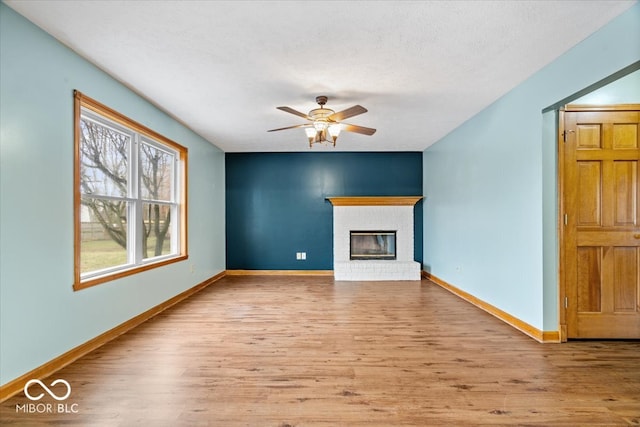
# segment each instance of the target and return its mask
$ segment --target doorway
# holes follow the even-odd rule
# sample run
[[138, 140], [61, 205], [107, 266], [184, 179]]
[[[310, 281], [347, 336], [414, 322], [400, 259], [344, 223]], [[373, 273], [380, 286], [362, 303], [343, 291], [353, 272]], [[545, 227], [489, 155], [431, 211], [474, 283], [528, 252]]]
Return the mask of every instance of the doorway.
[[574, 338], [640, 338], [640, 104], [597, 106], [568, 105], [560, 112], [559, 129], [558, 170], [560, 197], [560, 315], [562, 340]]

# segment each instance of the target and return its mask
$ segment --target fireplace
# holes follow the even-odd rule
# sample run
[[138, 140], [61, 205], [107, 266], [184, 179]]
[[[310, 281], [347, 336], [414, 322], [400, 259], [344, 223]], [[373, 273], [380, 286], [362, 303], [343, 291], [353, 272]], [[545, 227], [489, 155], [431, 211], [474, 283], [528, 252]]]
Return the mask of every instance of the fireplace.
[[389, 281], [420, 280], [420, 263], [414, 260], [414, 206], [423, 197], [419, 196], [338, 196], [327, 198], [333, 205], [334, 269], [334, 280], [362, 280]]
[[396, 260], [396, 231], [352, 231], [350, 233], [350, 260]]

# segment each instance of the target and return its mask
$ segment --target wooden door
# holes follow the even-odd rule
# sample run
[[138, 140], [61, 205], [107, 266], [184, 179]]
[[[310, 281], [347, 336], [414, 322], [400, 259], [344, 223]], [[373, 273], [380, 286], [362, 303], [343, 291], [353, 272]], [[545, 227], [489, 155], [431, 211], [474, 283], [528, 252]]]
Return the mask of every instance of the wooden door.
[[592, 107], [568, 106], [563, 114], [560, 145], [561, 197], [563, 232], [561, 254], [564, 266], [564, 311], [567, 338], [640, 338], [640, 130], [639, 125], [640, 105], [610, 107], [609, 110]]

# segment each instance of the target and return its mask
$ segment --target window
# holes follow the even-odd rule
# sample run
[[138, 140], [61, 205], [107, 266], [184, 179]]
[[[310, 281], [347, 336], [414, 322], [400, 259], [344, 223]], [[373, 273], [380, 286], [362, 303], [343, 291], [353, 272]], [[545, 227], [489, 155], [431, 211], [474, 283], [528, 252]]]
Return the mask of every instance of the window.
[[74, 289], [78, 290], [110, 280], [186, 259], [186, 178], [187, 149], [76, 91], [75, 96], [75, 274]]

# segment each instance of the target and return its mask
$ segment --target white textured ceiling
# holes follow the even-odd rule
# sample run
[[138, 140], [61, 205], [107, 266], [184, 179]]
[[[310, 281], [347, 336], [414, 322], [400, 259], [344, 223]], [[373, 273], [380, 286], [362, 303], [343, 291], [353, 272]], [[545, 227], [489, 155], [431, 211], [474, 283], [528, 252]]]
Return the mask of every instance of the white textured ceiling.
[[328, 107], [338, 111], [359, 103], [370, 111], [346, 122], [379, 130], [372, 136], [343, 132], [334, 151], [422, 151], [631, 6], [635, 1], [341, 1], [25, 1], [7, 0], [6, 4], [226, 152], [263, 151], [309, 151], [303, 130], [297, 129], [268, 133], [268, 129], [304, 123], [304, 119], [275, 109], [279, 106], [288, 106], [305, 113], [316, 107], [315, 96], [329, 95]]

